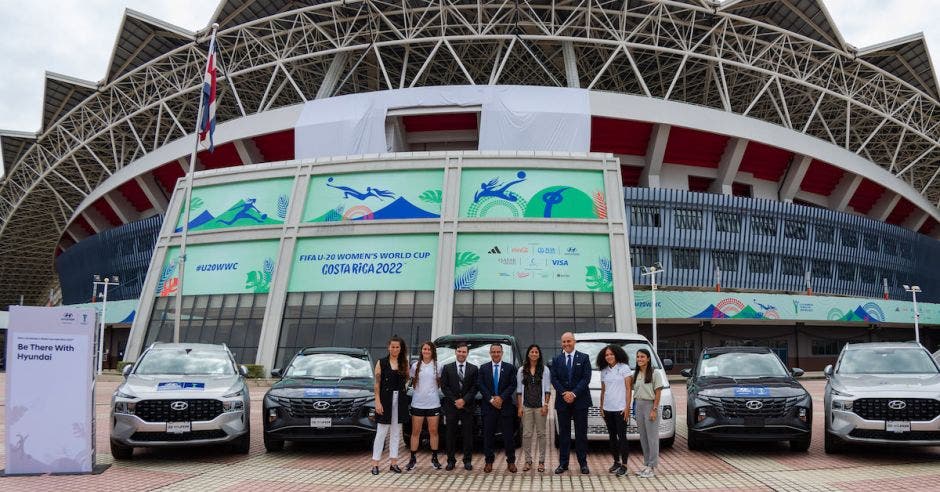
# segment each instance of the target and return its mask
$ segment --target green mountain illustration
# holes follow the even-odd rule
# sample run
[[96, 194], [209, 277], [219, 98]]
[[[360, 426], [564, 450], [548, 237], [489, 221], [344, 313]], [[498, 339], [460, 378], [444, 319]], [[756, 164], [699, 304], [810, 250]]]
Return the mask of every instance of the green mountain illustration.
[[254, 206], [254, 199], [248, 200], [240, 200], [234, 205], [218, 216], [198, 226], [193, 228], [193, 230], [206, 230], [236, 227], [251, 225], [273, 225], [282, 224], [283, 221], [273, 218], [267, 214], [262, 212]]
[[313, 219], [312, 219], [307, 222], [334, 222], [343, 220], [343, 214], [342, 216], [343, 206], [339, 206], [335, 208], [328, 211], [322, 215]]
[[762, 314], [758, 312], [749, 305], [746, 305], [740, 312], [736, 314], [728, 317], [734, 319], [755, 319], [762, 318]]

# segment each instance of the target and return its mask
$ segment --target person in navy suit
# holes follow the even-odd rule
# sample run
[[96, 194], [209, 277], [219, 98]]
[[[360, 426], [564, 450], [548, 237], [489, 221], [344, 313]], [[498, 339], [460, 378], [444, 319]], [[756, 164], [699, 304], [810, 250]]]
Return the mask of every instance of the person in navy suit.
[[575, 446], [581, 473], [586, 474], [590, 473], [587, 463], [587, 431], [588, 411], [592, 404], [589, 386], [592, 375], [591, 363], [587, 354], [575, 350], [576, 337], [570, 332], [565, 332], [561, 338], [562, 352], [553, 359], [550, 368], [551, 381], [556, 393], [555, 409], [558, 421], [559, 437], [559, 464], [555, 471], [556, 475], [568, 470], [571, 442], [571, 422], [573, 417], [575, 429]]
[[515, 456], [514, 421], [517, 411], [514, 400], [517, 383], [516, 379], [517, 369], [513, 364], [501, 361], [503, 353], [502, 344], [493, 344], [490, 348], [491, 362], [484, 363], [479, 369], [479, 389], [482, 396], [481, 411], [483, 422], [483, 443], [485, 459], [484, 472], [488, 473], [492, 471], [495, 458], [494, 447], [497, 428], [502, 431], [508, 471], [516, 474]]

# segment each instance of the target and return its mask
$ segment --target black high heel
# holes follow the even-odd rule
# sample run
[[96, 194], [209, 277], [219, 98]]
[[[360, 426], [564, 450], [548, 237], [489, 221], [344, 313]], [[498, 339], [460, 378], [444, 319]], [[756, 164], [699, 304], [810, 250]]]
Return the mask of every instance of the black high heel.
[[400, 467], [396, 464], [392, 465], [390, 465], [389, 470], [390, 472], [397, 473], [402, 473], [402, 471]]
[[379, 475], [380, 471], [378, 466], [373, 466], [371, 472], [372, 475]]

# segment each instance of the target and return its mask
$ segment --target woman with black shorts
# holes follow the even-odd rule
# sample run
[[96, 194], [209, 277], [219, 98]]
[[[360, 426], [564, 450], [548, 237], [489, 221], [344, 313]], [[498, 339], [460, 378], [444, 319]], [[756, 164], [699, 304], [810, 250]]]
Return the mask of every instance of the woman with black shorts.
[[411, 456], [405, 470], [412, 470], [416, 465], [416, 455], [419, 445], [421, 432], [425, 421], [427, 419], [432, 455], [431, 464], [436, 469], [442, 468], [438, 458], [439, 440], [438, 428], [441, 412], [440, 389], [440, 373], [437, 361], [436, 347], [431, 341], [425, 341], [421, 347], [421, 358], [412, 365], [410, 373], [414, 390], [411, 403], [412, 427], [410, 443]]

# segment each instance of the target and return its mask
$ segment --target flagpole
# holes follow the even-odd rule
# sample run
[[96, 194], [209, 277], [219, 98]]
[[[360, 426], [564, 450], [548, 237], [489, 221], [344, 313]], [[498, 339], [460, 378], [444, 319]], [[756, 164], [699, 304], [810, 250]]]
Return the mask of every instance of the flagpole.
[[[178, 269], [178, 283], [175, 300], [174, 326], [173, 343], [179, 343], [180, 339], [181, 308], [186, 256], [186, 246], [188, 230], [188, 226], [190, 219], [192, 187], [196, 156], [198, 151], [200, 140], [200, 129], [204, 113], [205, 92], [200, 87], [200, 99], [198, 107], [194, 136], [194, 146], [190, 157], [188, 171], [185, 178], [184, 201], [184, 217], [182, 228], [180, 250], [177, 265]], [[207, 72], [215, 46], [216, 35], [219, 25], [213, 22], [210, 40], [210, 50], [207, 59]]]

